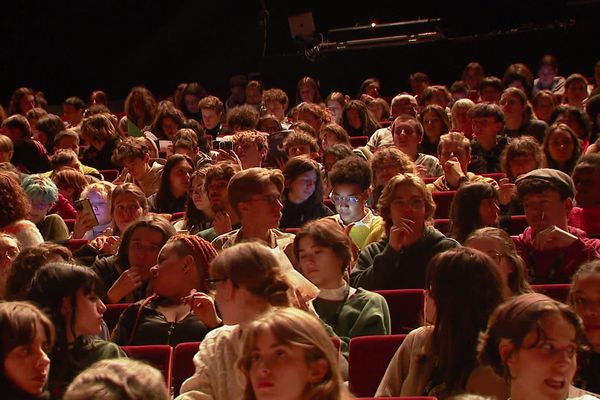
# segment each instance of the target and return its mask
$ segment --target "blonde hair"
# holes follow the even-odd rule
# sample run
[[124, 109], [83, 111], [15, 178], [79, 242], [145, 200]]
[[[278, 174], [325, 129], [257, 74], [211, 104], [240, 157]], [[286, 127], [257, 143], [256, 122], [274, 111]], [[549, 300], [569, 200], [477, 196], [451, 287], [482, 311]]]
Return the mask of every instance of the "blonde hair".
[[80, 196], [80, 200], [86, 198], [90, 192], [95, 192], [101, 196], [110, 204], [111, 195], [116, 186], [113, 183], [105, 181], [101, 181], [90, 184], [83, 190]]
[[348, 399], [349, 395], [343, 383], [338, 365], [338, 355], [331, 339], [321, 324], [316, 318], [304, 311], [292, 308], [279, 308], [267, 313], [258, 319], [250, 323], [245, 330], [241, 355], [236, 365], [238, 371], [245, 380], [244, 400], [256, 400], [249, 374], [252, 362], [252, 354], [257, 338], [261, 333], [270, 332], [277, 340], [279, 344], [286, 346], [294, 346], [302, 348], [305, 353], [305, 360], [308, 365], [319, 360], [325, 360], [328, 364], [326, 372], [321, 382], [311, 384], [307, 382], [303, 395], [303, 399]]

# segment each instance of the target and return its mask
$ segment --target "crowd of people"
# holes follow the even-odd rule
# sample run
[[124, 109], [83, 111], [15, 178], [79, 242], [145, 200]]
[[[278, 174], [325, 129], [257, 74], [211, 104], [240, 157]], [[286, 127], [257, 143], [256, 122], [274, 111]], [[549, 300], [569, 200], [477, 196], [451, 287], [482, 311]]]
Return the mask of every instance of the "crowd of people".
[[[556, 58], [548, 54], [540, 59], [536, 75], [523, 63], [508, 66], [502, 79], [485, 75], [482, 64], [468, 63], [460, 80], [449, 86], [432, 84], [424, 72], [410, 74], [411, 91], [382, 98], [389, 90], [376, 78], [365, 79], [355, 97], [336, 91], [322, 98], [319, 81], [309, 76], [299, 80], [294, 100], [284, 91], [235, 75], [229, 82], [231, 95], [223, 101], [196, 83], [179, 84], [171, 97], [159, 100], [146, 87], [134, 87], [124, 101], [124, 112], [113, 112], [105, 91], [93, 90], [87, 103], [76, 96], [64, 100], [62, 116], [49, 113], [43, 93], [26, 87], [15, 90], [6, 112], [0, 107], [0, 386], [10, 399], [169, 399], [170, 391], [155, 368], [127, 358], [122, 346], [201, 342], [194, 358], [195, 372], [180, 386], [178, 399], [352, 399], [347, 383], [351, 340], [355, 337], [392, 334], [393, 318], [383, 290], [424, 289], [423, 326], [411, 328], [389, 364], [375, 396], [432, 396], [446, 398], [546, 399], [589, 398], [600, 390], [600, 60], [591, 79], [580, 73], [560, 77]], [[565, 304], [534, 291], [542, 284], [571, 284]], [[102, 320], [108, 304], [128, 303], [113, 330]]]

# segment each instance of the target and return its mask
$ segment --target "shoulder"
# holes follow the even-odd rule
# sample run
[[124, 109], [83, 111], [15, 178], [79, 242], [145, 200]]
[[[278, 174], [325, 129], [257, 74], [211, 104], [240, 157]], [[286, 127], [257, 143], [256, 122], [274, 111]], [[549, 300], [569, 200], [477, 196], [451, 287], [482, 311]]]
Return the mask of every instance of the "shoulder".
[[90, 341], [87, 347], [88, 352], [89, 350], [90, 357], [93, 357], [98, 360], [104, 359], [126, 357], [126, 355], [123, 351], [117, 344], [112, 342], [95, 338]]
[[207, 333], [200, 346], [200, 351], [209, 352], [219, 352], [221, 348], [222, 348], [236, 341], [240, 341], [238, 339], [239, 328], [238, 325], [224, 325], [224, 326], [214, 329], [208, 333]]

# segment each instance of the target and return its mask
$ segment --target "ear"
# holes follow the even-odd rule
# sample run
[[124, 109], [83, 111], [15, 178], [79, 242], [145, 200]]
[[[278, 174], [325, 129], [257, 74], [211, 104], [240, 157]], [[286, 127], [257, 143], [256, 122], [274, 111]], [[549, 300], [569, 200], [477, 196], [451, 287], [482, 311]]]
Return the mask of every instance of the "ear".
[[501, 339], [499, 345], [499, 351], [500, 357], [503, 363], [507, 365], [509, 372], [511, 366], [514, 365], [515, 357], [515, 346], [513, 342], [508, 339]]
[[223, 298], [229, 300], [233, 299], [234, 296], [235, 298], [235, 288], [233, 282], [229, 279], [225, 280], [219, 289], [219, 291]]
[[183, 271], [187, 273], [189, 271], [193, 269], [194, 261], [194, 259], [192, 255], [189, 254], [185, 256], [183, 260]]
[[321, 358], [309, 364], [310, 375], [309, 378], [311, 384], [315, 384], [323, 381], [324, 378], [329, 368], [329, 364], [327, 360], [323, 358]]
[[572, 198], [567, 198], [564, 203], [565, 211], [567, 216], [571, 211], [573, 207], [573, 202]]
[[149, 152], [145, 154], [144, 159], [144, 161], [147, 165], [149, 162], [150, 158], [150, 154]]
[[71, 303], [69, 298], [68, 297], [64, 297], [62, 298], [61, 307], [61, 311], [60, 309], [61, 314], [65, 319], [66, 320], [70, 320], [72, 313], [73, 312]]

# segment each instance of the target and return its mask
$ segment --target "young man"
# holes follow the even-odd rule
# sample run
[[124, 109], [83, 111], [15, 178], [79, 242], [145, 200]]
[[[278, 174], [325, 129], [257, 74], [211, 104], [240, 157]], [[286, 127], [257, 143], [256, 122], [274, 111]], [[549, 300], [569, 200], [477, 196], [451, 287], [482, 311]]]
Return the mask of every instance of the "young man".
[[[418, 104], [416, 98], [408, 94], [399, 94], [392, 99], [391, 104], [391, 118], [394, 119], [401, 115], [410, 115], [416, 118], [417, 114]], [[382, 147], [393, 145], [393, 137], [390, 127], [385, 127], [376, 130], [370, 138], [367, 144], [368, 148], [373, 152]]]
[[424, 130], [422, 125], [416, 118], [409, 115], [401, 115], [395, 119], [390, 128], [393, 136], [394, 145], [410, 158], [416, 166], [418, 171], [428, 177], [437, 177], [443, 174], [443, 169], [436, 157], [418, 152], [418, 147], [422, 140], [424, 134]]
[[480, 84], [479, 91], [480, 89], [480, 102], [485, 104], [485, 102], [498, 104], [499, 103], [504, 86], [501, 80], [494, 76], [490, 76], [484, 78]]
[[241, 161], [242, 169], [246, 169], [254, 167], [262, 167], [262, 164], [268, 152], [267, 136], [257, 131], [243, 131], [236, 133], [233, 137], [233, 149]]
[[545, 168], [540, 168], [519, 177], [516, 181], [518, 198], [522, 201], [527, 221], [529, 225], [521, 235], [513, 239], [519, 253], [529, 268], [530, 282], [535, 283], [569, 283], [573, 274], [582, 263], [589, 260], [600, 258], [600, 239], [588, 239], [584, 232], [567, 224], [567, 217], [573, 206], [574, 187], [573, 182], [567, 174], [557, 170]]
[[235, 108], [228, 111], [227, 116], [227, 124], [231, 134], [235, 134], [237, 132], [247, 130], [253, 130], [257, 127], [259, 119], [259, 112], [252, 106], [244, 104], [244, 105]]
[[114, 163], [124, 165], [123, 171], [114, 183], [118, 184], [128, 182], [133, 183], [140, 187], [147, 198], [159, 191], [160, 184], [164, 165], [155, 162], [149, 166], [150, 154], [148, 147], [143, 140], [133, 137], [129, 137], [121, 141], [113, 153], [112, 159]]
[[591, 153], [580, 158], [575, 167], [572, 176], [576, 191], [575, 198], [577, 206], [572, 209], [568, 219], [569, 225], [584, 230], [589, 237], [600, 238], [600, 153]]
[[33, 139], [33, 135], [29, 123], [25, 117], [16, 113], [2, 122], [2, 128], [3, 134], [9, 137], [13, 143], [13, 151], [11, 163], [23, 173], [38, 173], [47, 171], [51, 169], [48, 156], [46, 150], [42, 144]]
[[212, 136], [214, 140], [221, 132], [222, 128], [221, 120], [223, 113], [223, 104], [216, 96], [207, 96], [200, 100], [199, 105], [202, 117], [202, 121], [205, 129], [206, 134]]
[[369, 164], [359, 157], [351, 156], [335, 163], [329, 174], [329, 180], [332, 188], [330, 198], [336, 208], [338, 214], [327, 218], [333, 218], [347, 233], [359, 249], [364, 248], [367, 244], [379, 240], [383, 233], [381, 217], [375, 215], [366, 205], [370, 192], [372, 181], [372, 173]]
[[298, 115], [297, 120], [308, 123], [316, 132], [319, 132], [322, 125], [332, 122], [332, 118], [328, 111], [324, 108], [314, 103], [302, 102], [296, 108]]
[[67, 123], [67, 127], [73, 127], [77, 126], [81, 123], [86, 106], [84, 101], [81, 98], [73, 96], [66, 99], [63, 103], [63, 120]]
[[474, 138], [471, 142], [472, 154], [472, 160], [469, 166], [469, 171], [479, 174], [501, 172], [500, 159], [501, 154], [507, 144], [507, 138], [503, 135], [504, 123], [504, 115], [501, 108], [498, 105], [489, 103], [479, 103], [469, 110], [468, 114], [472, 121]]
[[498, 184], [494, 179], [477, 175], [467, 171], [471, 158], [471, 145], [469, 140], [460, 132], [454, 131], [441, 136], [438, 146], [438, 157], [445, 173], [432, 183], [427, 184], [427, 188], [430, 192], [453, 191], [457, 190], [463, 184], [467, 182], [487, 182], [498, 188]]
[[286, 137], [283, 143], [283, 147], [289, 158], [305, 155], [312, 159], [318, 158], [319, 154], [319, 149], [317, 140], [307, 133], [299, 131], [294, 131]]
[[276, 88], [272, 88], [274, 89], [269, 89], [263, 92], [263, 102], [266, 107], [268, 113], [275, 115], [275, 116], [282, 125], [283, 129], [289, 129], [290, 124], [287, 120], [285, 115], [287, 111], [289, 104], [289, 100], [287, 94], [283, 90]]

